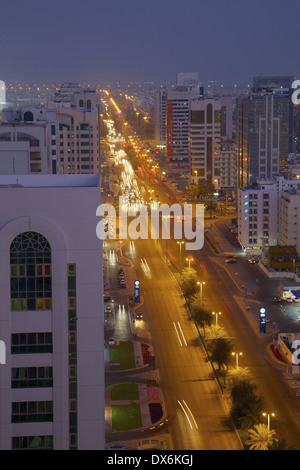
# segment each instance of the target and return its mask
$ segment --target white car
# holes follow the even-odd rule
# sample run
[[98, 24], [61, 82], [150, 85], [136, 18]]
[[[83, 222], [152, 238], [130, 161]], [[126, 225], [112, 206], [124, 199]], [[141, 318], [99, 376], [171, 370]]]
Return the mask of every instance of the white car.
[[115, 345], [116, 343], [115, 339], [112, 337], [110, 337], [108, 341], [108, 344], [111, 345]]

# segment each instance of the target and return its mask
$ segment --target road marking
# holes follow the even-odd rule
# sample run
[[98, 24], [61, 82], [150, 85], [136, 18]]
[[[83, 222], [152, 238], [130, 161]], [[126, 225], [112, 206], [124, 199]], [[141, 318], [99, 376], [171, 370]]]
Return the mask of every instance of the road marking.
[[177, 334], [180, 345], [183, 346], [178, 330], [180, 331], [183, 341], [185, 345], [186, 347], [187, 345], [187, 343], [180, 324], [181, 323], [177, 322], [178, 328], [177, 330], [177, 327], [175, 323], [174, 321], [173, 323], [176, 333]]
[[187, 345], [187, 343], [180, 324], [181, 323], [177, 322], [178, 324], [178, 326], [182, 335], [185, 345], [186, 347]]
[[177, 334], [180, 345], [182, 346], [182, 343], [178, 332], [176, 326], [175, 322], [173, 322], [173, 323], [176, 333]]
[[[179, 399], [178, 402], [185, 415], [187, 419], [191, 429], [193, 429], [193, 426], [192, 422], [193, 421], [195, 428], [198, 429], [198, 426], [194, 417], [190, 409], [184, 399], [182, 404]], [[188, 413], [190, 414], [191, 418], [190, 420]], [[186, 409], [184, 408], [185, 405]], [[187, 408], [187, 412], [186, 410]], [[184, 406], [183, 405], [184, 403]], [[191, 420], [192, 418], [192, 421]]]
[[198, 429], [198, 426], [195, 419], [193, 414], [192, 413], [190, 409], [186, 403], [184, 399], [183, 402], [188, 410], [192, 418], [192, 419], [194, 422], [196, 429]]
[[178, 402], [182, 409], [189, 423], [191, 429], [193, 429], [193, 427], [188, 415], [186, 411], [180, 401], [178, 399]]

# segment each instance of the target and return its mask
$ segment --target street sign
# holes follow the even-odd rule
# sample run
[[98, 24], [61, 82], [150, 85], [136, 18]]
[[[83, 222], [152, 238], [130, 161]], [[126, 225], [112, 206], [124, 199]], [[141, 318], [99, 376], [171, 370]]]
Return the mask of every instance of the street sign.
[[139, 280], [135, 280], [134, 283], [134, 294], [135, 302], [138, 303], [140, 302], [140, 282]]
[[266, 332], [266, 309], [262, 307], [260, 310], [260, 333], [265, 334]]

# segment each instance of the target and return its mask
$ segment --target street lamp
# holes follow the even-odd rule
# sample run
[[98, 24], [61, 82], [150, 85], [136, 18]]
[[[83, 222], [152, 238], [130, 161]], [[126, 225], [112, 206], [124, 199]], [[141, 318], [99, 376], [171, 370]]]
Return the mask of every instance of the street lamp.
[[181, 271], [181, 250], [182, 246], [184, 243], [184, 241], [177, 241], [178, 246], [179, 244], [180, 252], [180, 273]]
[[270, 433], [270, 419], [271, 415], [273, 418], [275, 415], [275, 413], [264, 413], [266, 412], [262, 413], [263, 416], [267, 416], [268, 420], [268, 430]]
[[185, 259], [187, 260], [186, 261], [190, 262], [189, 263], [189, 270], [191, 267], [191, 261], [195, 260], [194, 259], [190, 257]]
[[216, 326], [218, 326], [218, 315], [221, 315], [223, 313], [219, 312], [212, 312], [213, 315], [216, 315]]
[[[166, 241], [165, 252], [166, 262], [168, 262], [167, 251], [167, 238], [168, 234], [166, 233]], [[166, 231], [167, 233], [167, 219], [171, 217], [169, 216], [163, 215], [163, 217], [165, 220]]]
[[197, 282], [197, 283], [200, 287], [200, 291], [201, 305], [202, 307], [203, 301], [203, 285], [205, 285], [205, 281], [202, 282], [198, 281]]
[[237, 368], [239, 367], [238, 362], [238, 358], [240, 355], [241, 357], [243, 353], [241, 352], [238, 353], [232, 352], [233, 357], [235, 354], [236, 358], [236, 368]]

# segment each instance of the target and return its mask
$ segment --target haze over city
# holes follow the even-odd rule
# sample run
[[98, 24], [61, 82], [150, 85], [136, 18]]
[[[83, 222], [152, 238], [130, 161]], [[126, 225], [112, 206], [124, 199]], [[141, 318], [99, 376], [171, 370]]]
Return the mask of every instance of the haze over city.
[[7, 82], [17, 80], [21, 82], [62, 81], [139, 81], [172, 82], [178, 71], [186, 72], [197, 71], [201, 81], [218, 80], [226, 82], [246, 81], [257, 75], [300, 75], [299, 63], [297, 59], [298, 43], [298, 23], [299, 3], [295, 0], [290, 0], [287, 6], [282, 0], [269, 0], [248, 2], [235, 0], [224, 1], [190, 0], [185, 4], [178, 0], [129, 1], [113, 0], [108, 2], [101, 0], [87, 0], [84, 4], [77, 0], [60, 2], [56, 0], [50, 2], [31, 0], [25, 1], [16, 0], [4, 3], [1, 7], [1, 79]]
[[206, 0], [112, 0], [60, 1], [14, 0], [1, 4], [0, 143], [0, 450], [101, 450], [99, 464], [146, 468], [150, 465], [186, 465], [197, 468], [205, 464], [201, 451], [210, 451], [209, 460], [215, 463], [216, 451], [300, 450], [300, 63], [298, 59], [299, 0], [210, 1]]

